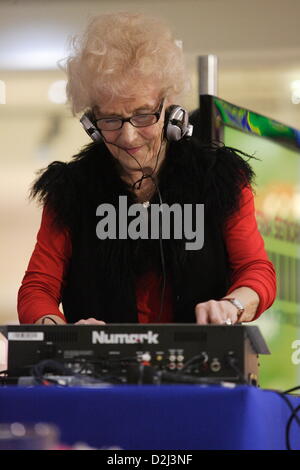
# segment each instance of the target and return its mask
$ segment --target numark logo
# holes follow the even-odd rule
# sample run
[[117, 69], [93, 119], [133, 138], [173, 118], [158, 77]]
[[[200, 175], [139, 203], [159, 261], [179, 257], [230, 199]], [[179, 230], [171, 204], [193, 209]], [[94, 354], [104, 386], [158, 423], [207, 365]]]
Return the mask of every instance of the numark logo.
[[99, 332], [100, 331], [92, 331], [92, 344], [137, 344], [141, 344], [145, 343], [152, 344], [158, 344], [158, 333], [154, 333], [151, 329], [146, 334], [133, 333], [119, 333], [113, 334], [115, 333], [108, 334], [103, 331]]

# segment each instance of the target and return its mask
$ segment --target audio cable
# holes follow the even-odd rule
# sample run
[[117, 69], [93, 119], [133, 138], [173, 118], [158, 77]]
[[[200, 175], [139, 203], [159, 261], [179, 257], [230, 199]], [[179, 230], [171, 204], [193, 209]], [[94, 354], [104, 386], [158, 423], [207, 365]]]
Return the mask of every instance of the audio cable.
[[161, 264], [162, 275], [161, 286], [160, 307], [158, 315], [157, 322], [159, 323], [161, 319], [163, 309], [165, 293], [166, 283], [166, 272], [165, 259], [163, 247], [162, 236], [162, 207], [163, 203], [161, 194], [157, 179], [155, 173], [158, 163], [159, 156], [161, 151], [164, 139], [164, 133], [162, 129], [160, 145], [159, 149], [156, 155], [156, 160], [154, 168], [150, 174], [145, 174], [143, 169], [139, 161], [124, 148], [114, 143], [107, 141], [101, 132], [104, 143], [112, 145], [124, 151], [136, 161], [140, 168], [142, 173], [142, 177], [140, 178], [131, 185], [131, 189], [134, 190], [135, 188], [140, 189], [143, 181], [149, 177], [155, 186], [159, 199], [160, 208], [159, 213], [159, 245]]
[[282, 392], [283, 391], [274, 390], [286, 403], [288, 406], [291, 412], [290, 416], [286, 424], [285, 433], [285, 438], [286, 450], [293, 450], [291, 447], [290, 437], [291, 429], [292, 424], [294, 420], [297, 422], [298, 426], [300, 426], [300, 416], [299, 418], [298, 413], [300, 410], [300, 405], [299, 405], [295, 408], [289, 399], [287, 395], [291, 395], [292, 396], [291, 392], [295, 391], [300, 389], [300, 386], [296, 386], [287, 390]]

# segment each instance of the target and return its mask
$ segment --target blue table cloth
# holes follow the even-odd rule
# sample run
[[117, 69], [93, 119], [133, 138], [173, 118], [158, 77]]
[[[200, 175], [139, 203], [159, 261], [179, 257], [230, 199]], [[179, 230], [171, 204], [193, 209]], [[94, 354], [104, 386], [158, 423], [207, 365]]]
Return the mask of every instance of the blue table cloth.
[[[130, 450], [184, 450], [207, 449], [286, 449], [285, 437], [286, 425], [291, 412], [287, 404], [276, 392], [247, 386], [238, 386], [232, 389], [216, 386], [205, 387], [196, 385], [148, 386], [123, 385], [104, 388], [64, 387], [50, 386], [23, 387], [11, 386], [0, 387], [0, 423], [16, 422], [28, 423], [43, 422], [56, 424], [61, 432], [61, 442], [71, 445], [77, 442], [83, 442], [95, 448], [104, 448], [115, 446]], [[300, 429], [295, 420], [291, 427], [290, 441], [293, 449], [300, 449]], [[300, 405], [300, 397], [288, 397], [293, 406]]]

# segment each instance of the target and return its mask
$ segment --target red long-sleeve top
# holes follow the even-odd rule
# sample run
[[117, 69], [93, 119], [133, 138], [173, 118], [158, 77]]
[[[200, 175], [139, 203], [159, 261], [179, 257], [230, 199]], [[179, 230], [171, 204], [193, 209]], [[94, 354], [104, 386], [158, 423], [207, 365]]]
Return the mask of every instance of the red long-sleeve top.
[[[59, 309], [63, 287], [66, 282], [66, 277], [69, 260], [72, 254], [71, 240], [67, 230], [54, 229], [51, 212], [45, 207], [42, 216], [41, 225], [37, 237], [37, 241], [18, 294], [18, 311], [20, 323], [34, 323], [40, 318], [46, 315], [57, 315], [65, 320], [64, 316]], [[229, 258], [230, 267], [232, 271], [231, 285], [227, 295], [237, 288], [245, 286], [253, 289], [258, 295], [260, 300], [255, 319], [264, 311], [272, 305], [276, 294], [276, 277], [273, 265], [269, 260], [265, 250], [263, 240], [258, 230], [256, 222], [253, 193], [248, 186], [242, 190], [239, 210], [228, 219], [224, 229], [224, 238]], [[160, 309], [160, 281], [155, 273], [149, 272], [137, 280], [136, 291], [138, 317], [139, 323], [152, 323], [157, 322], [157, 316]], [[160, 322], [168, 323], [173, 322], [172, 286], [167, 283]]]

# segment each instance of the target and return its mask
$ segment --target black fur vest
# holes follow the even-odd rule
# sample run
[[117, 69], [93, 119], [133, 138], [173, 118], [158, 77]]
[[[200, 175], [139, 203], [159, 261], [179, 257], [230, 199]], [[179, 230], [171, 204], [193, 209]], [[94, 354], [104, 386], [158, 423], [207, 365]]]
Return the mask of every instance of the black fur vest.
[[[128, 205], [135, 202], [129, 189], [119, 176], [116, 162], [103, 143], [92, 143], [86, 147], [68, 163], [54, 162], [42, 171], [32, 188], [31, 195], [52, 208], [56, 215], [55, 223], [60, 227], [68, 227], [72, 243], [72, 256], [69, 266], [66, 285], [62, 292], [62, 303], [67, 322], [72, 323], [84, 318], [94, 317], [110, 323], [129, 323], [138, 321], [135, 290], [136, 279], [145, 271], [154, 270], [161, 276], [161, 261], [158, 240], [107, 239], [100, 241], [96, 235], [96, 226], [99, 221], [95, 211], [101, 203], [112, 203], [117, 210], [120, 195], [127, 195]], [[162, 201], [170, 205], [174, 203], [185, 204], [203, 203], [205, 208], [204, 223], [204, 246], [199, 250], [185, 251], [185, 240], [162, 240], [168, 281], [171, 283], [174, 300], [174, 322], [195, 322], [194, 308], [197, 303], [222, 297], [230, 286], [230, 270], [222, 230], [225, 221], [238, 207], [241, 188], [252, 181], [253, 173], [248, 163], [233, 149], [226, 147], [203, 147], [194, 139], [170, 144], [164, 163], [159, 172], [158, 180]], [[150, 202], [159, 203], [157, 193]]]

